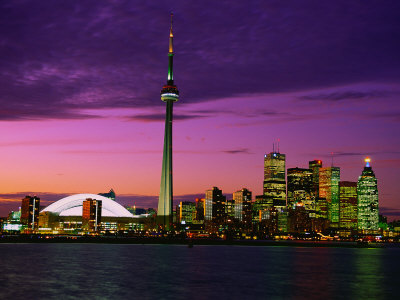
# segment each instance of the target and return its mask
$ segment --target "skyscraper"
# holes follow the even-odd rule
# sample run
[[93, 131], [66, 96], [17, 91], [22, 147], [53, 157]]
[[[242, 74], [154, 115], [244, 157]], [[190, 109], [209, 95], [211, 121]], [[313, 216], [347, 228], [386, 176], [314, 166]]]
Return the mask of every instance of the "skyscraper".
[[339, 226], [339, 191], [340, 171], [340, 167], [333, 167], [320, 168], [319, 173], [319, 194], [320, 198], [325, 198], [327, 202], [328, 208], [328, 218], [331, 223], [331, 227]]
[[211, 189], [206, 191], [205, 196], [205, 221], [211, 221], [215, 223], [222, 223], [225, 219], [225, 206], [226, 198], [222, 193], [222, 189], [221, 191], [218, 187], [214, 187]]
[[82, 209], [82, 229], [91, 232], [96, 232], [100, 229], [99, 227], [101, 223], [102, 207], [102, 202], [103, 201], [89, 198], [84, 201], [83, 200]]
[[173, 184], [172, 161], [172, 132], [173, 110], [173, 103], [179, 100], [179, 92], [173, 80], [173, 42], [172, 19], [172, 13], [171, 16], [171, 20], [169, 40], [169, 49], [168, 56], [169, 60], [167, 80], [167, 84], [162, 87], [161, 94], [161, 100], [166, 103], [166, 112], [165, 127], [164, 144], [161, 179], [159, 200], [158, 204], [157, 223], [167, 230], [169, 230], [173, 213], [172, 207], [173, 199]]
[[351, 229], [357, 229], [357, 182], [342, 181], [339, 183], [340, 193], [339, 197], [340, 205], [340, 219], [339, 217], [340, 223], [340, 228]]
[[288, 207], [293, 208], [294, 205], [300, 203], [304, 206], [306, 210], [310, 210], [314, 199], [312, 199], [313, 186], [312, 183], [312, 177], [313, 173], [310, 169], [296, 168], [288, 168], [287, 171], [287, 201]]
[[319, 171], [322, 166], [322, 161], [320, 160], [312, 160], [314, 161], [309, 161], [309, 168], [312, 172], [312, 185], [313, 195], [315, 199], [319, 197]]
[[21, 224], [26, 225], [28, 229], [33, 230], [37, 228], [38, 226], [39, 209], [40, 203], [40, 198], [35, 196], [26, 196], [26, 197], [22, 199], [21, 212]]
[[286, 191], [285, 168], [285, 154], [281, 154], [278, 152], [273, 152], [264, 156], [264, 177], [263, 194], [268, 203], [268, 201], [272, 200], [273, 206], [282, 209], [286, 207]]
[[366, 233], [373, 233], [379, 229], [378, 225], [379, 221], [378, 201], [378, 197], [377, 180], [373, 171], [370, 165], [370, 158], [365, 158], [366, 165], [363, 170], [361, 175], [358, 180], [357, 185], [358, 207], [358, 229]]
[[235, 218], [244, 223], [251, 224], [252, 212], [251, 204], [252, 196], [252, 192], [245, 188], [242, 189], [233, 193], [233, 198], [235, 205]]

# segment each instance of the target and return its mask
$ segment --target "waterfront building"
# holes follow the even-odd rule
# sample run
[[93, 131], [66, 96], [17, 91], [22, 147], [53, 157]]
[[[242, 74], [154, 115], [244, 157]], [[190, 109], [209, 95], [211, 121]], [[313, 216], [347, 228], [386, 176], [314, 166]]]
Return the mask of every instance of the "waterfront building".
[[340, 215], [339, 220], [340, 224], [340, 228], [346, 229], [353, 230], [357, 229], [357, 182], [341, 181], [339, 184], [339, 196], [340, 210], [339, 208]]
[[[101, 216], [101, 224], [100, 228], [101, 232], [108, 232], [112, 233], [118, 230], [135, 230], [146, 227], [150, 228], [155, 225], [153, 223], [154, 209], [149, 209], [147, 211], [140, 209], [136, 209], [137, 215], [133, 215], [126, 209], [118, 203], [106, 197], [94, 194], [76, 194], [61, 199], [51, 204], [42, 210], [39, 215], [39, 232], [50, 233], [56, 232], [61, 233], [65, 233], [78, 234], [82, 232], [82, 228], [83, 202], [88, 198], [102, 201]], [[138, 215], [140, 210], [145, 213]]]
[[287, 199], [288, 207], [292, 208], [300, 203], [304, 206], [306, 210], [310, 210], [314, 209], [313, 205], [314, 201], [313, 196], [313, 184], [312, 180], [313, 172], [309, 169], [297, 168], [287, 168]]
[[22, 199], [21, 210], [21, 224], [26, 226], [27, 229], [32, 230], [33, 230], [37, 229], [38, 225], [39, 210], [40, 204], [40, 198], [35, 196], [26, 196], [26, 197]]
[[204, 221], [205, 213], [205, 199], [203, 198], [197, 198], [195, 199], [196, 211], [196, 220], [199, 221]]
[[331, 227], [339, 227], [339, 191], [340, 171], [340, 167], [331, 167], [319, 168], [319, 198], [325, 198], [327, 202], [328, 208], [328, 218], [330, 222]]
[[166, 230], [170, 230], [171, 221], [173, 213], [172, 207], [173, 199], [173, 179], [172, 156], [173, 151], [172, 144], [172, 133], [173, 111], [173, 103], [179, 100], [179, 91], [174, 83], [173, 70], [173, 55], [174, 57], [173, 47], [172, 13], [171, 16], [171, 22], [169, 38], [169, 47], [168, 56], [169, 62], [168, 67], [167, 84], [162, 87], [161, 94], [161, 100], [166, 103], [166, 111], [165, 126], [164, 143], [162, 167], [160, 190], [158, 205], [157, 219], [157, 223]]
[[224, 221], [225, 221], [225, 208], [226, 198], [222, 193], [222, 189], [221, 191], [218, 187], [214, 187], [211, 189], [206, 191], [205, 196], [205, 221], [211, 221], [215, 223], [220, 223]]
[[97, 232], [101, 223], [102, 202], [103, 201], [89, 198], [84, 201], [83, 200], [82, 209], [82, 226], [83, 230], [91, 232]]
[[373, 171], [370, 165], [370, 158], [365, 159], [366, 164], [363, 170], [361, 175], [358, 180], [357, 184], [358, 206], [357, 204], [358, 214], [358, 229], [364, 233], [373, 233], [377, 232], [379, 228], [379, 222], [378, 195], [377, 180]]
[[248, 223], [246, 224], [251, 224], [252, 212], [251, 203], [252, 205], [252, 192], [245, 188], [242, 189], [233, 193], [233, 198], [235, 205], [235, 218], [241, 222]]
[[312, 172], [312, 192], [315, 199], [319, 197], [319, 171], [321, 167], [322, 169], [322, 161], [320, 160], [312, 160], [314, 161], [309, 161], [309, 168]]
[[233, 220], [235, 216], [235, 201], [232, 199], [228, 200], [226, 200], [225, 205], [225, 214], [228, 219]]
[[267, 198], [263, 196], [265, 195], [256, 195], [255, 198], [255, 200], [252, 204], [252, 223], [255, 223], [260, 222], [260, 211], [264, 211], [269, 209], [273, 207], [273, 202], [271, 198]]
[[[196, 215], [196, 204], [193, 202], [186, 201], [182, 201], [179, 205], [179, 222], [182, 224], [192, 224], [195, 219]], [[178, 210], [177, 213], [178, 215]]]
[[274, 207], [283, 209], [286, 208], [286, 196], [285, 163], [286, 155], [275, 151], [274, 152], [264, 155], [264, 179], [263, 190], [264, 200], [267, 202], [272, 201]]

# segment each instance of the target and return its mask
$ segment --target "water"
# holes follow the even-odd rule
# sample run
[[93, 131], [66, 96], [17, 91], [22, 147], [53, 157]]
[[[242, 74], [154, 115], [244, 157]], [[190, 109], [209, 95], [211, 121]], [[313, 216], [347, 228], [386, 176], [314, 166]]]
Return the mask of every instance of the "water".
[[216, 246], [195, 246], [191, 248], [179, 245], [56, 244], [0, 244], [1, 271], [0, 276], [0, 299], [190, 299], [267, 299], [382, 299], [395, 298], [400, 292], [400, 248], [376, 249], [274, 247]]

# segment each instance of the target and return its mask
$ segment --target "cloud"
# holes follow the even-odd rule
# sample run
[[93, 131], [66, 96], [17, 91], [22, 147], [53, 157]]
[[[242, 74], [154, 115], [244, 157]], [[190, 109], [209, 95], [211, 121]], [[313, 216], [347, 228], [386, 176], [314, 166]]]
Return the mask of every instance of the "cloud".
[[221, 151], [221, 152], [229, 154], [251, 154], [250, 150], [247, 148], [242, 148], [238, 149], [226, 150]]
[[[162, 107], [158, 92], [166, 81], [169, 10], [175, 10], [175, 79], [184, 101], [188, 104], [242, 95], [303, 90], [367, 81], [385, 81], [398, 82], [400, 78], [399, 43], [400, 21], [397, 13], [400, 9], [400, 3], [394, 2], [383, 5], [378, 3], [340, 2], [318, 3], [311, 1], [299, 3], [252, 1], [252, 3], [208, 0], [197, 2], [177, 1], [159, 4], [156, 10], [150, 1], [73, 1], [62, 2], [38, 1], [3, 1], [0, 5], [0, 17], [2, 24], [0, 31], [0, 120], [12, 121], [54, 119], [82, 119], [99, 117], [80, 113], [86, 109], [131, 108]], [[303, 99], [308, 101], [321, 100], [334, 101], [368, 99], [371, 95], [350, 91], [346, 93], [322, 95], [305, 95]], [[160, 121], [160, 116], [143, 115], [136, 118], [143, 121]], [[203, 118], [206, 113], [182, 115], [180, 120]]]
[[297, 98], [301, 100], [314, 101], [330, 101], [334, 102], [346, 100], [349, 101], [353, 101], [369, 99], [379, 97], [387, 97], [389, 93], [385, 91], [356, 91], [339, 91], [327, 93], [319, 93], [307, 95], [300, 96]]

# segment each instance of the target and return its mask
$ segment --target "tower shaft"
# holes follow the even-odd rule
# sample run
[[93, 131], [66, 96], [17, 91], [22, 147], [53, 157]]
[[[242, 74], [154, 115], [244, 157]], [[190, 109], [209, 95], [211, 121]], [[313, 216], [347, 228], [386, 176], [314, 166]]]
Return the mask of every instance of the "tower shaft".
[[157, 224], [166, 230], [170, 230], [172, 221], [173, 189], [172, 155], [173, 148], [172, 147], [172, 133], [173, 111], [173, 103], [179, 100], [179, 92], [173, 80], [173, 43], [172, 20], [172, 13], [171, 15], [171, 24], [169, 38], [168, 69], [167, 84], [161, 89], [161, 100], [166, 103], [166, 110], [165, 129], [164, 142], [163, 155], [161, 179], [158, 207], [157, 218]]
[[173, 186], [172, 165], [172, 132], [173, 110], [173, 100], [166, 100], [166, 111], [165, 128], [164, 143], [163, 154], [162, 169], [160, 191], [158, 206], [158, 224], [162, 226], [168, 230], [172, 221]]

